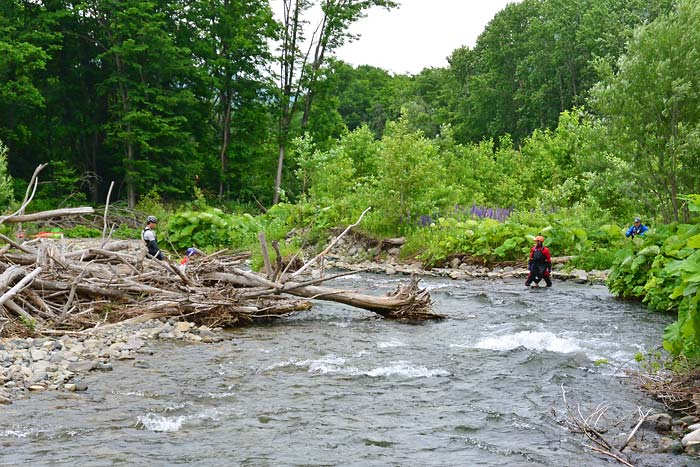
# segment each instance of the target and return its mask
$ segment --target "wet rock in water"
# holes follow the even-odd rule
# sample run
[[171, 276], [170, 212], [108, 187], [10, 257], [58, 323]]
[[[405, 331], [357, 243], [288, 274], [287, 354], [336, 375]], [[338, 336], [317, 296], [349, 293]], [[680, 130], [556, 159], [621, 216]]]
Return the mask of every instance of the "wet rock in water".
[[574, 269], [571, 274], [574, 276], [574, 282], [578, 284], [584, 284], [588, 282], [589, 280], [588, 274], [584, 270]]
[[79, 392], [83, 392], [88, 390], [88, 386], [86, 382], [78, 380], [79, 381], [74, 381], [75, 391]]
[[37, 392], [44, 391], [46, 390], [46, 386], [42, 385], [32, 385], [28, 387], [29, 392], [30, 391]]
[[467, 276], [465, 272], [458, 270], [457, 271], [453, 271], [449, 273], [449, 277], [454, 280], [463, 280], [467, 278]]
[[101, 371], [113, 371], [113, 367], [111, 363], [99, 363], [96, 368], [96, 370]]
[[671, 430], [672, 422], [672, 418], [669, 414], [663, 413], [659, 413], [648, 416], [641, 426], [645, 428], [654, 430], [658, 432], [665, 432]]
[[386, 275], [390, 276], [395, 275], [396, 275], [397, 272], [396, 269], [391, 266], [387, 266], [386, 271]]

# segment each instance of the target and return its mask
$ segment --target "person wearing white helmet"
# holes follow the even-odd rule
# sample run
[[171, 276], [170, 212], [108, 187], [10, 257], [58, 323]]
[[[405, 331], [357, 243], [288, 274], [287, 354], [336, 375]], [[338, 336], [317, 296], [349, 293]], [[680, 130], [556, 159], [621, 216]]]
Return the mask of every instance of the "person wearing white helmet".
[[146, 226], [144, 227], [141, 235], [142, 239], [145, 243], [148, 253], [148, 255], [159, 260], [163, 260], [164, 256], [158, 245], [155, 232], [154, 230], [158, 221], [155, 216], [150, 215], [147, 218]]

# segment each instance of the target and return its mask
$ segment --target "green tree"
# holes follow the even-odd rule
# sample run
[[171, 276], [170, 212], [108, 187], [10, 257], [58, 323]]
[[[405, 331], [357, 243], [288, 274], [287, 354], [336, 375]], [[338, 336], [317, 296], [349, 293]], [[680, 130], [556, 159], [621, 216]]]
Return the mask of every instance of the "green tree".
[[595, 64], [601, 60], [613, 62], [620, 56], [635, 27], [650, 21], [670, 8], [674, 0], [525, 0], [516, 4], [510, 4], [494, 16], [478, 39], [474, 49], [457, 49], [450, 58], [450, 70], [456, 82], [446, 81], [453, 91], [447, 100], [457, 140], [461, 142], [472, 141], [510, 134], [518, 144], [535, 129], [555, 128], [561, 112], [583, 104], [590, 88], [599, 80]]
[[438, 146], [423, 136], [421, 132], [412, 130], [408, 120], [403, 118], [398, 121], [389, 123], [381, 142], [381, 153], [378, 165], [377, 181], [374, 189], [375, 197], [374, 204], [377, 208], [372, 215], [381, 217], [387, 225], [399, 225], [412, 217], [432, 214], [445, 204], [445, 200], [451, 193], [445, 182], [446, 172], [438, 153]]
[[184, 10], [189, 21], [187, 40], [198, 62], [206, 69], [210, 88], [207, 94], [213, 96], [213, 109], [212, 122], [218, 137], [218, 193], [221, 198], [229, 185], [241, 181], [240, 174], [231, 173], [229, 162], [231, 158], [243, 161], [260, 156], [253, 149], [260, 147], [267, 136], [268, 120], [266, 114], [268, 110], [260, 97], [268, 92], [270, 85], [262, 75], [272, 59], [268, 44], [276, 35], [276, 25], [268, 2], [264, 0], [199, 0], [188, 2]]
[[696, 26], [700, 23], [700, 3], [683, 0], [672, 13], [660, 17], [648, 25], [638, 30], [630, 44], [627, 52], [618, 63], [619, 71], [610, 73], [594, 90], [594, 104], [604, 122], [609, 125], [612, 144], [635, 167], [637, 190], [649, 191], [655, 195], [656, 203], [646, 207], [651, 212], [660, 212], [666, 221], [688, 219], [688, 212], [683, 210], [679, 194], [700, 192], [700, 121], [700, 77], [697, 72], [700, 66], [700, 32]]
[[95, 18], [99, 27], [97, 41], [103, 45], [104, 51], [96, 57], [108, 68], [109, 74], [99, 86], [109, 103], [109, 122], [106, 126], [106, 141], [110, 149], [122, 156], [122, 166], [129, 207], [135, 205], [138, 193], [144, 193], [152, 186], [159, 184], [163, 193], [178, 194], [193, 183], [190, 175], [198, 173], [199, 161], [192, 156], [197, 148], [189, 126], [197, 123], [196, 113], [199, 103], [190, 84], [198, 78], [189, 51], [176, 43], [172, 24], [168, 20], [181, 14], [164, 2], [159, 3], [149, 0], [108, 0], [102, 1], [88, 0], [81, 5], [85, 14]]
[[8, 149], [0, 140], [0, 209], [7, 209], [13, 198], [13, 193], [12, 180], [8, 172], [7, 163]]
[[42, 6], [35, 2], [16, 0], [7, 0], [0, 3], [0, 137], [12, 147], [27, 146], [31, 138], [32, 130], [31, 120], [45, 105], [45, 97], [38, 83], [50, 57], [50, 52], [56, 45], [59, 36], [48, 29]]
[[[397, 6], [396, 2], [389, 0], [319, 0], [322, 15], [311, 38], [306, 35], [305, 27], [308, 23], [307, 15], [310, 9], [317, 3], [313, 0], [284, 0], [279, 59], [280, 67], [278, 137], [278, 155], [273, 204], [278, 202], [281, 188], [285, 155], [293, 120], [300, 109], [299, 104], [303, 103], [303, 110], [300, 123], [303, 128], [308, 121], [317, 83], [323, 66], [331, 55], [346, 42], [355, 38], [349, 31], [349, 27], [364, 16], [370, 7], [379, 6], [389, 9]], [[310, 40], [309, 49], [305, 53], [302, 49], [306, 40]]]

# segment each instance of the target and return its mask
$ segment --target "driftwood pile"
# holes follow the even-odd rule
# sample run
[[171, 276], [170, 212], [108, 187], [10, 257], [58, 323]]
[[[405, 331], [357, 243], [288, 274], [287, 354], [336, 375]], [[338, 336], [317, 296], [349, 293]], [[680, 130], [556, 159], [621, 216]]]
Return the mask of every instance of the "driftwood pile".
[[642, 388], [664, 404], [670, 410], [684, 413], [688, 415], [700, 415], [700, 370], [694, 369], [683, 371], [658, 373], [654, 374], [642, 373], [637, 374]]
[[[394, 293], [382, 297], [325, 287], [318, 284], [349, 273], [326, 276], [322, 269], [311, 276], [308, 270], [323, 263], [323, 255], [332, 247], [333, 243], [322, 253], [293, 271], [283, 265], [279, 252], [274, 269], [262, 240], [266, 269], [264, 274], [245, 270], [244, 261], [250, 254], [228, 254], [224, 251], [209, 255], [197, 255], [184, 267], [166, 260], [160, 261], [148, 257], [141, 242], [100, 240], [94, 246], [74, 249], [75, 245], [64, 239], [35, 239], [27, 241], [16, 240], [0, 235], [0, 276], [0, 336], [39, 334], [68, 333], [130, 320], [143, 320], [166, 316], [174, 316], [210, 326], [233, 326], [266, 321], [291, 313], [311, 309], [311, 299], [334, 301], [372, 311], [385, 317], [412, 321], [443, 318], [431, 311], [431, 300], [427, 291], [418, 289], [417, 280], [399, 286]], [[56, 212], [27, 215], [18, 213], [0, 218], [0, 222], [14, 222], [77, 214], [83, 215], [92, 208], [77, 208]]]

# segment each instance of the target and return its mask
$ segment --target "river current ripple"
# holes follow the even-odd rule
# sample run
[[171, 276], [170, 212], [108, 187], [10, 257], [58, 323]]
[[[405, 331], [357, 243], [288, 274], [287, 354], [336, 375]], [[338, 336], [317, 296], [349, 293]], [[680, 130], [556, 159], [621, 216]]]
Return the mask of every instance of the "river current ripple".
[[[87, 393], [44, 392], [0, 409], [0, 465], [5, 466], [279, 466], [563, 466], [567, 465], [610, 466], [609, 461], [583, 447], [584, 439], [565, 430], [560, 422], [566, 418], [561, 385], [567, 389], [569, 402], [590, 413], [600, 404], [610, 404], [610, 417], [636, 414], [638, 406], [663, 410], [620, 374], [638, 352], [658, 347], [668, 317], [647, 312], [643, 305], [614, 300], [604, 287], [557, 282], [552, 289], [527, 290], [519, 280], [457, 282], [444, 279], [424, 279], [421, 285], [430, 289], [437, 311], [450, 316], [442, 322], [413, 325], [384, 321], [367, 312], [333, 303], [317, 303], [313, 310], [268, 325], [230, 331], [230, 340], [215, 344], [151, 343], [152, 354], [141, 354], [133, 361], [114, 362], [114, 372], [87, 375]], [[399, 278], [359, 274], [336, 281], [334, 285], [382, 294], [395, 288]], [[660, 454], [634, 455], [637, 466], [683, 465], [683, 457]]]

